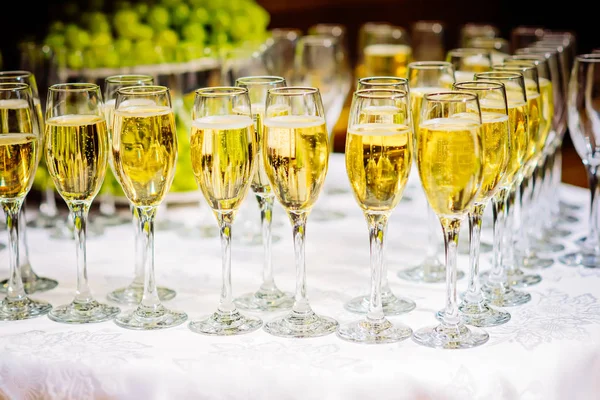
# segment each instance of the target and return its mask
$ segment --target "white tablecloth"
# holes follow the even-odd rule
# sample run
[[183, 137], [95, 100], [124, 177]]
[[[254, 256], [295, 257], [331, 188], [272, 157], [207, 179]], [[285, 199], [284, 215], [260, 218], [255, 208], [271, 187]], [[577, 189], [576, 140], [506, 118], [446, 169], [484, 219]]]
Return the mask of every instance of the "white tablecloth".
[[[527, 305], [506, 309], [513, 315], [510, 323], [489, 329], [490, 341], [481, 347], [467, 350], [440, 350], [421, 347], [410, 339], [390, 345], [362, 345], [345, 342], [333, 335], [308, 339], [288, 339], [273, 337], [262, 330], [234, 337], [210, 337], [190, 332], [187, 323], [171, 329], [145, 332], [121, 329], [112, 322], [72, 326], [53, 322], [46, 317], [23, 321], [0, 323], [0, 398], [15, 399], [320, 399], [600, 399], [600, 270], [567, 267], [557, 262], [551, 268], [541, 271], [543, 282], [529, 289], [533, 300]], [[343, 303], [356, 295], [367, 293], [369, 286], [369, 255], [367, 225], [352, 195], [323, 195], [318, 202], [318, 208], [334, 207], [347, 215], [343, 219], [319, 222], [308, 219], [306, 249], [309, 299], [315, 311], [346, 323], [360, 317], [343, 309]], [[182, 237], [180, 232], [158, 230], [156, 234], [156, 271], [159, 285], [175, 288], [178, 297], [164, 304], [187, 312], [191, 320], [215, 311], [221, 287], [220, 243], [217, 238]], [[395, 293], [415, 300], [418, 308], [405, 315], [391, 318], [415, 329], [436, 323], [433, 313], [444, 306], [445, 284], [413, 284], [398, 279], [396, 271], [416, 264], [424, 254], [426, 235], [425, 200], [418, 186], [418, 174], [413, 169], [408, 191], [414, 199], [401, 202], [390, 221], [387, 254], [390, 284]], [[90, 284], [96, 297], [105, 301], [107, 292], [129, 283], [133, 273], [134, 245], [131, 225], [107, 228], [103, 235], [88, 239], [88, 261]], [[38, 274], [60, 280], [57, 289], [33, 296], [60, 305], [71, 301], [75, 287], [75, 245], [71, 240], [51, 239], [47, 230], [28, 230], [32, 265]], [[250, 195], [233, 230], [232, 274], [234, 295], [256, 290], [261, 281], [263, 247], [236, 243], [249, 214], [258, 216], [255, 200]], [[272, 246], [276, 281], [279, 287], [291, 292], [296, 288], [291, 229], [280, 208], [276, 210], [281, 226], [274, 231], [282, 238]], [[576, 249], [573, 241], [585, 232], [588, 198], [586, 189], [562, 185], [559, 196], [583, 207], [575, 213], [581, 222], [566, 226], [574, 233], [563, 241], [568, 250]], [[333, 154], [327, 184], [348, 187], [342, 154]], [[169, 217], [191, 224], [198, 220], [201, 208], [169, 209]], [[7, 249], [0, 253], [0, 276], [7, 275]], [[481, 255], [482, 269], [489, 268], [490, 253]], [[467, 255], [460, 255], [460, 268], [466, 271]], [[459, 282], [459, 290], [465, 289], [465, 278]], [[265, 321], [276, 315], [262, 314]], [[489, 240], [489, 229], [482, 235]]]

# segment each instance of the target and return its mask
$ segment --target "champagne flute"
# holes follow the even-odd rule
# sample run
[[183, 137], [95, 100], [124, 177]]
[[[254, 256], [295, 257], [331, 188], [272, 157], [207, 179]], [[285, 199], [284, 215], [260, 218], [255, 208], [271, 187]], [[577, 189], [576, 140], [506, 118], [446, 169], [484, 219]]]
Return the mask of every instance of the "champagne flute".
[[53, 308], [48, 317], [54, 321], [73, 324], [100, 322], [112, 319], [121, 311], [118, 307], [100, 303], [93, 298], [88, 282], [86, 251], [86, 239], [88, 214], [92, 203], [99, 191], [106, 173], [109, 147], [106, 121], [103, 112], [103, 103], [100, 86], [90, 83], [53, 84], [48, 90], [45, 131], [45, 155], [49, 173], [53, 180], [57, 190], [68, 206], [74, 223], [75, 233], [77, 268], [77, 287], [74, 300], [69, 304]]
[[[275, 76], [257, 76], [255, 77], [241, 77], [236, 80], [236, 86], [247, 89], [251, 105], [251, 113], [253, 118], [257, 141], [256, 172], [252, 180], [251, 187], [256, 197], [261, 213], [262, 241], [264, 250], [263, 281], [258, 291], [243, 295], [235, 300], [235, 304], [242, 310], [259, 311], [275, 311], [291, 309], [293, 302], [293, 297], [277, 288], [273, 275], [271, 248], [272, 236], [271, 230], [274, 200], [274, 195], [266, 174], [262, 154], [265, 111], [266, 98], [268, 89], [287, 86], [284, 78]], [[272, 116], [286, 114], [288, 110], [283, 107], [280, 111], [272, 109]], [[240, 109], [241, 115], [248, 115], [248, 110]]]
[[[304, 244], [307, 218], [318, 197], [324, 183], [328, 168], [329, 152], [328, 136], [325, 122], [323, 105], [319, 89], [310, 87], [287, 87], [270, 89], [267, 95], [264, 126], [263, 155], [266, 172], [277, 199], [287, 212], [293, 227], [293, 233], [296, 267], [296, 292], [293, 308], [286, 316], [267, 322], [264, 326], [265, 331], [276, 336], [289, 337], [314, 337], [333, 333], [339, 324], [333, 318], [318, 315], [312, 310], [307, 297], [305, 250]], [[271, 116], [271, 112], [284, 106], [289, 108], [289, 115]]]
[[[139, 303], [143, 297], [144, 285], [143, 234], [140, 230], [140, 225], [139, 215], [135, 207], [131, 207], [132, 218], [126, 218], [129, 222], [133, 221], [135, 241], [135, 260], [134, 279], [127, 287], [115, 289], [108, 294], [107, 298], [112, 301], [122, 304], [130, 305]], [[150, 75], [114, 75], [106, 78], [104, 87], [105, 113], [109, 136], [109, 143], [112, 143], [112, 132], [115, 106], [118, 89], [129, 86], [150, 85], [154, 85], [154, 78]], [[175, 297], [176, 293], [174, 290], [163, 287], [157, 287], [159, 298], [163, 301], [167, 301]], [[109, 164], [111, 168], [112, 177], [114, 180], [115, 173], [112, 152], [109, 155]], [[114, 197], [107, 193], [108, 201], [114, 208]], [[141, 99], [142, 106], [144, 101], [152, 104], [152, 100], [146, 99]]]
[[113, 119], [112, 146], [113, 165], [116, 177], [129, 201], [136, 211], [143, 238], [138, 244], [143, 247], [144, 277], [144, 291], [141, 300], [135, 309], [122, 313], [115, 318], [115, 323], [121, 327], [140, 330], [149, 330], [173, 327], [183, 323], [188, 318], [185, 313], [168, 309], [162, 305], [158, 293], [154, 270], [154, 223], [157, 209], [170, 189], [174, 175], [177, 156], [177, 137], [174, 113], [169, 89], [164, 86], [139, 85], [118, 88]]
[[444, 40], [445, 30], [443, 21], [434, 21], [420, 20], [413, 23], [411, 27], [411, 39], [413, 50], [413, 57], [415, 61], [443, 61], [445, 57]]
[[[48, 176], [42, 192], [42, 201], [40, 205], [40, 210], [35, 219], [28, 223], [26, 215], [26, 205], [21, 206], [19, 222], [19, 268], [25, 291], [29, 294], [39, 291], [46, 291], [55, 288], [58, 284], [57, 280], [38, 276], [33, 270], [29, 258], [29, 248], [27, 238], [27, 225], [38, 227], [46, 227], [53, 226], [58, 220], [58, 212], [54, 195], [53, 186]], [[35, 77], [30, 71], [20, 71], [0, 71], [0, 83], [23, 83], [30, 87], [37, 122], [39, 126], [38, 130], [40, 137], [37, 154], [38, 164], [44, 161], [42, 157], [44, 121], [39, 93]], [[0, 292], [7, 292], [9, 278], [0, 282]], [[44, 168], [36, 168], [36, 173], [43, 174]], [[4, 105], [9, 105], [14, 102], [8, 101]], [[10, 113], [11, 108], [7, 107]]]
[[[482, 294], [479, 275], [480, 239], [482, 220], [487, 205], [500, 189], [502, 178], [506, 171], [508, 165], [510, 136], [508, 110], [505, 87], [503, 83], [490, 81], [465, 81], [453, 84], [455, 90], [473, 93], [478, 96], [481, 110], [482, 124], [481, 130], [483, 174], [482, 185], [474, 202], [468, 212], [469, 230], [469, 272], [468, 287], [459, 307], [463, 323], [480, 327], [494, 326], [508, 322], [510, 318], [510, 313], [496, 310], [489, 306]], [[437, 314], [439, 319], [443, 319], [444, 315], [443, 311]], [[497, 224], [497, 218], [494, 218], [494, 224]]]
[[[454, 70], [451, 63], [444, 61], [411, 62], [408, 67], [408, 79], [410, 90], [410, 100], [413, 126], [416, 139], [418, 141], [418, 125], [420, 117], [420, 111], [424, 96], [428, 93], [450, 90], [454, 81]], [[403, 279], [411, 281], [434, 283], [444, 282], [446, 273], [444, 264], [440, 261], [438, 256], [442, 241], [439, 237], [439, 227], [436, 215], [429, 205], [427, 211], [427, 247], [425, 257], [417, 266], [399, 271], [398, 276]], [[458, 280], [464, 276], [463, 271], [457, 271]]]
[[471, 22], [463, 25], [460, 28], [459, 34], [460, 38], [459, 45], [463, 47], [467, 46], [468, 42], [474, 38], [480, 37], [493, 38], [500, 36], [500, 29], [496, 26], [491, 24], [483, 23], [475, 23]]
[[489, 50], [491, 52], [492, 64], [493, 65], [502, 63], [506, 57], [510, 56], [509, 43], [506, 39], [498, 37], [492, 38], [481, 37], [477, 37], [470, 40], [467, 45], [468, 48], [485, 49]]
[[475, 73], [491, 70], [493, 63], [491, 51], [489, 49], [469, 48], [455, 48], [448, 51], [446, 55], [446, 61], [451, 63], [454, 69], [454, 74], [457, 82], [473, 80]]
[[413, 53], [408, 33], [402, 27], [391, 25], [383, 25], [366, 32], [364, 46], [363, 50], [365, 71], [366, 76], [391, 76], [406, 77], [408, 64], [413, 61]]
[[264, 56], [264, 62], [266, 66], [266, 71], [260, 74], [268, 72], [276, 76], [280, 76], [289, 81], [293, 80], [294, 68], [294, 56], [299, 38], [302, 36], [302, 31], [295, 28], [276, 28], [271, 31], [271, 36], [268, 40], [269, 44]]
[[365, 48], [370, 40], [370, 38], [375, 32], [387, 30], [392, 30], [392, 25], [387, 22], [366, 22], [360, 26], [357, 41], [357, 64], [355, 68], [355, 76], [358, 78], [367, 77], [368, 75], [365, 68]]
[[16, 82], [0, 82], [0, 104], [12, 104], [12, 107], [1, 107], [0, 119], [0, 201], [6, 217], [6, 223], [9, 241], [9, 279], [5, 298], [0, 303], [0, 320], [6, 321], [27, 319], [47, 314], [52, 306], [46, 302], [30, 299], [27, 295], [21, 275], [19, 243], [19, 232], [21, 225], [19, 225], [20, 210], [27, 195], [32, 185], [36, 169], [40, 159], [38, 155], [41, 138], [40, 125], [37, 120], [38, 116], [35, 110], [31, 88], [27, 84]]
[[[387, 276], [387, 266], [384, 262], [381, 280], [381, 299], [384, 315], [395, 315], [405, 313], [414, 309], [415, 305], [413, 301], [398, 297], [391, 290]], [[359, 79], [358, 83], [357, 90], [366, 90], [370, 89], [385, 90], [398, 90], [407, 93], [406, 97], [410, 105], [408, 80], [406, 78], [394, 77], [367, 77]], [[363, 314], [368, 314], [371, 299], [369, 294], [365, 294], [354, 298], [344, 304], [345, 309], [352, 312]], [[362, 114], [366, 115], [365, 112], [370, 109], [367, 106]], [[403, 192], [405, 190], [403, 185]]]
[[[371, 268], [371, 291], [366, 318], [339, 327], [336, 334], [344, 340], [362, 343], [390, 343], [400, 341], [412, 336], [412, 330], [407, 326], [398, 324], [394, 325], [385, 316], [382, 301], [382, 285], [384, 269], [384, 249], [388, 220], [400, 200], [411, 169], [413, 148], [413, 135], [408, 95], [405, 91], [387, 89], [366, 89], [355, 92], [351, 107], [345, 152], [346, 170], [357, 202], [363, 211], [369, 229]], [[403, 300], [411, 305], [413, 310], [416, 304], [409, 300]]]
[[493, 205], [493, 215], [496, 220], [494, 227], [493, 262], [492, 270], [488, 275], [482, 288], [484, 297], [492, 304], [500, 307], [521, 305], [531, 300], [531, 294], [514, 290], [508, 277], [509, 263], [513, 263], [514, 257], [513, 250], [512, 229], [505, 229], [508, 216], [512, 217], [513, 206], [515, 202], [515, 191], [510, 189], [516, 186], [525, 159], [529, 137], [528, 132], [529, 111], [523, 74], [518, 72], [507, 72], [492, 71], [478, 73], [474, 76], [476, 81], [483, 80], [503, 83], [505, 87], [509, 117], [510, 139], [508, 164], [501, 183], [500, 190], [492, 199]]
[[457, 301], [456, 278], [456, 264], [460, 226], [465, 217], [477, 198], [483, 176], [483, 156], [481, 136], [482, 124], [481, 112], [478, 97], [474, 94], [461, 91], [449, 91], [445, 92], [426, 94], [423, 100], [417, 135], [417, 165], [420, 177], [428, 202], [440, 221], [444, 235], [446, 262], [446, 305], [441, 323], [436, 326], [422, 328], [414, 332], [413, 340], [419, 344], [430, 347], [451, 349], [476, 347], [488, 341], [489, 337], [488, 333], [476, 327], [468, 327], [461, 321]]
[[232, 226], [235, 215], [247, 194], [256, 171], [257, 140], [255, 134], [248, 88], [244, 87], [216, 87], [197, 89], [192, 116], [193, 122], [191, 132], [190, 147], [193, 171], [197, 182], [206, 200], [212, 209], [219, 225], [221, 240], [223, 281], [220, 301], [217, 311], [211, 315], [190, 322], [189, 327], [192, 331], [209, 335], [231, 335], [252, 332], [262, 326], [262, 320], [255, 317], [245, 316], [236, 309], [232, 293], [231, 276], [231, 248]]
[[590, 192], [590, 210], [588, 225], [588, 233], [585, 241], [578, 251], [568, 253], [558, 258], [563, 264], [574, 266], [583, 266], [589, 268], [600, 268], [600, 247], [598, 211], [598, 179], [599, 173], [598, 169], [600, 155], [598, 145], [600, 138], [600, 130], [597, 123], [600, 115], [600, 55], [591, 53], [578, 55], [575, 59], [571, 75], [569, 80], [567, 104], [568, 108], [568, 127], [574, 146], [586, 169]]
[[511, 44], [511, 48], [513, 52], [517, 49], [524, 48], [529, 46], [535, 42], [539, 41], [543, 37], [544, 33], [544, 29], [542, 27], [530, 26], [517, 26], [511, 30], [510, 37]]

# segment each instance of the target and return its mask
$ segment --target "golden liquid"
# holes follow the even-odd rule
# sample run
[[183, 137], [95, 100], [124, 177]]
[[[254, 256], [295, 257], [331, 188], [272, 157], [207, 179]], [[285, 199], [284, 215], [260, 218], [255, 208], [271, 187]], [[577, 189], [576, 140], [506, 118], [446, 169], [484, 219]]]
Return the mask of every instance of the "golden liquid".
[[0, 200], [10, 200], [23, 198], [29, 191], [33, 182], [33, 178], [37, 166], [38, 140], [38, 136], [28, 133], [4, 133], [0, 135]]
[[34, 121], [32, 112], [27, 101], [20, 99], [5, 99], [0, 101], [0, 134], [9, 133], [29, 133], [33, 134], [36, 132], [37, 126], [34, 127]]
[[384, 212], [393, 210], [399, 202], [408, 179], [412, 161], [412, 131], [407, 125], [378, 123], [359, 124], [347, 132], [345, 155], [346, 169], [356, 200], [362, 209], [374, 212]]
[[46, 164], [49, 172], [59, 193], [68, 204], [84, 202], [91, 202], [97, 194], [105, 177], [108, 154], [108, 138], [105, 118], [95, 115], [65, 115], [48, 119], [45, 124], [46, 136]]
[[292, 212], [309, 211], [315, 203], [327, 175], [329, 151], [328, 135], [324, 119], [316, 116], [291, 116], [267, 117], [264, 122], [264, 133], [263, 156], [267, 175], [277, 198], [284, 208]]
[[366, 76], [389, 76], [406, 77], [408, 64], [413, 60], [412, 50], [410, 46], [399, 44], [375, 44], [365, 47], [364, 52], [364, 63]]
[[541, 131], [544, 124], [542, 111], [542, 101], [539, 93], [531, 91], [527, 91], [527, 100], [529, 115], [528, 125], [529, 139], [525, 159], [526, 164], [525, 169], [527, 174], [532, 171], [533, 167], [537, 162], [538, 153], [542, 150], [539, 147], [541, 143]]
[[385, 106], [370, 106], [362, 109], [358, 117], [358, 124], [406, 124], [408, 115], [407, 115], [405, 107]]
[[417, 137], [417, 164], [422, 185], [430, 206], [439, 217], [450, 217], [465, 214], [476, 198], [482, 181], [481, 132], [481, 125], [469, 119], [445, 118], [436, 118], [421, 123]]
[[554, 116], [553, 91], [552, 83], [549, 79], [543, 78], [539, 78], [539, 82], [542, 101], [543, 117], [544, 123], [542, 127], [539, 139], [540, 139], [540, 143], [537, 148], [544, 149], [548, 143], [548, 138], [552, 125], [552, 121]]
[[199, 118], [193, 121], [191, 133], [190, 144], [192, 167], [196, 180], [204, 196], [214, 211], [236, 211], [247, 194], [251, 180], [255, 173], [255, 166], [256, 146], [253, 120], [249, 116], [241, 115], [230, 115], [228, 116], [215, 116]]
[[429, 93], [443, 92], [449, 89], [442, 87], [417, 87], [415, 88], [411, 88], [410, 97], [410, 104], [415, 135], [419, 134], [418, 133], [418, 129], [421, 111], [423, 100], [425, 95]]
[[170, 107], [160, 106], [134, 106], [120, 107], [114, 114], [112, 147], [114, 165], [117, 178], [125, 194], [133, 205], [140, 207], [158, 206], [168, 192], [173, 180], [177, 158], [177, 137], [174, 114]]

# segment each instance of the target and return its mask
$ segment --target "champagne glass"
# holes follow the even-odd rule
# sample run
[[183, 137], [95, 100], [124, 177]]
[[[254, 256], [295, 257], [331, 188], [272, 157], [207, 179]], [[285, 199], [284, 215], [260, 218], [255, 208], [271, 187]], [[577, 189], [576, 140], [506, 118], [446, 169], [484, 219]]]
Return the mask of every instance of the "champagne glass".
[[[296, 269], [296, 291], [294, 304], [291, 313], [266, 323], [263, 328], [270, 334], [283, 337], [314, 337], [333, 333], [339, 324], [334, 319], [316, 314], [312, 309], [307, 298], [305, 251], [304, 247], [307, 218], [319, 195], [327, 174], [329, 155], [329, 147], [327, 130], [325, 122], [323, 105], [320, 93], [316, 87], [297, 87], [271, 88], [267, 95], [264, 126], [263, 155], [266, 172], [276, 197], [288, 214], [293, 228], [293, 233]], [[289, 115], [271, 116], [272, 110], [277, 110], [287, 106]]]
[[513, 286], [528, 286], [539, 283], [542, 277], [538, 274], [526, 275], [520, 267], [522, 265], [527, 265], [532, 268], [544, 268], [553, 264], [553, 260], [538, 256], [532, 248], [526, 226], [529, 222], [531, 215], [532, 194], [538, 184], [536, 169], [542, 156], [550, 126], [549, 122], [544, 117], [543, 101], [541, 95], [537, 67], [532, 62], [523, 64], [505, 64], [493, 66], [494, 71], [523, 73], [529, 114], [528, 123], [528, 133], [529, 137], [524, 162], [524, 166], [518, 176], [517, 182], [515, 186], [517, 202], [514, 210], [512, 224], [516, 235], [515, 246], [515, 258], [508, 262], [512, 263], [508, 272], [509, 278], [513, 280]]
[[457, 82], [473, 80], [475, 73], [491, 70], [493, 64], [491, 51], [489, 49], [469, 48], [455, 48], [448, 51], [446, 55], [446, 61], [451, 63], [454, 69], [454, 74]]
[[[143, 232], [140, 231], [140, 224], [139, 215], [135, 207], [130, 207], [133, 219], [129, 217], [126, 220], [130, 222], [133, 220], [135, 241], [135, 260], [134, 279], [127, 287], [115, 289], [107, 295], [108, 299], [117, 303], [129, 305], [133, 304], [137, 305], [141, 300], [143, 296], [144, 286], [144, 271]], [[154, 85], [154, 78], [150, 75], [114, 75], [106, 78], [104, 87], [105, 113], [109, 136], [109, 143], [112, 143], [112, 131], [115, 106], [118, 89], [129, 86]], [[176, 294], [174, 290], [163, 287], [157, 287], [159, 298], [164, 301], [174, 298]], [[114, 207], [114, 198], [110, 193], [103, 199], [109, 203], [110, 208]], [[114, 179], [114, 165], [111, 153], [109, 156], [109, 164], [111, 167], [112, 178]], [[152, 104], [152, 100], [142, 99], [141, 106], [144, 102]], [[110, 218], [120, 220], [117, 214], [113, 214]]]
[[364, 59], [365, 76], [391, 76], [406, 77], [408, 70], [408, 64], [413, 61], [413, 53], [408, 33], [402, 27], [390, 25], [376, 25], [365, 32], [363, 48], [362, 51]]
[[[28, 223], [26, 215], [26, 205], [21, 206], [20, 215], [18, 219], [19, 227], [19, 268], [24, 287], [26, 293], [30, 294], [39, 291], [46, 291], [55, 288], [58, 284], [57, 280], [38, 276], [33, 270], [29, 258], [29, 248], [27, 238], [27, 225], [38, 227], [47, 227], [52, 226], [57, 222], [58, 212], [54, 195], [53, 185], [48, 177], [45, 183], [40, 206], [40, 210], [35, 219]], [[44, 162], [42, 156], [44, 121], [38, 89], [35, 77], [30, 71], [20, 71], [0, 71], [0, 83], [22, 83], [28, 85], [30, 88], [34, 106], [34, 111], [36, 115], [36, 120], [39, 125], [38, 131], [40, 136], [37, 153], [38, 163]], [[9, 278], [0, 282], [0, 292], [7, 292]], [[43, 175], [44, 168], [36, 168], [36, 173]], [[3, 103], [8, 105], [14, 102], [9, 101]], [[8, 110], [12, 109], [8, 106]]]
[[27, 84], [16, 82], [0, 82], [0, 104], [12, 106], [0, 109], [0, 203], [5, 213], [9, 244], [9, 279], [5, 298], [0, 303], [0, 320], [6, 321], [27, 319], [47, 314], [52, 306], [46, 302], [30, 299], [25, 291], [20, 268], [19, 234], [20, 227], [19, 222], [20, 212], [25, 198], [30, 190], [39, 160], [38, 152], [41, 139], [40, 125], [37, 120], [38, 116], [35, 110], [31, 88]]
[[77, 287], [73, 301], [69, 304], [53, 308], [48, 315], [50, 319], [58, 322], [80, 324], [106, 321], [115, 317], [121, 310], [117, 307], [100, 303], [93, 298], [88, 282], [86, 247], [87, 224], [89, 209], [103, 182], [107, 167], [109, 146], [106, 122], [103, 112], [103, 103], [100, 86], [90, 83], [53, 84], [48, 90], [45, 131], [45, 155], [49, 173], [53, 180], [57, 190], [68, 206], [74, 223], [75, 233], [77, 268]]
[[508, 110], [510, 131], [509, 136], [509, 160], [498, 193], [492, 198], [493, 206], [494, 228], [493, 261], [492, 271], [488, 275], [482, 288], [484, 297], [492, 304], [500, 307], [521, 305], [531, 300], [531, 294], [514, 290], [508, 277], [508, 269], [514, 262], [512, 229], [505, 229], [508, 216], [512, 217], [515, 200], [515, 190], [510, 190], [516, 185], [524, 163], [529, 138], [528, 133], [528, 124], [529, 115], [524, 78], [521, 72], [509, 72], [489, 71], [475, 74], [475, 81], [481, 80], [499, 82], [505, 85]]
[[459, 34], [460, 38], [460, 46], [466, 47], [468, 43], [471, 39], [479, 37], [494, 38], [500, 36], [500, 29], [496, 26], [491, 24], [483, 23], [475, 23], [471, 22], [465, 24], [461, 26]]
[[192, 116], [193, 120], [190, 143], [193, 171], [199, 187], [214, 213], [220, 229], [222, 256], [222, 270], [223, 282], [220, 301], [217, 311], [209, 316], [190, 322], [189, 327], [192, 331], [209, 335], [231, 335], [252, 332], [262, 326], [262, 320], [255, 317], [245, 316], [236, 309], [232, 293], [231, 276], [231, 246], [232, 226], [235, 215], [247, 194], [256, 171], [257, 140], [255, 134], [248, 88], [244, 87], [216, 87], [197, 90]]
[[139, 85], [118, 88], [113, 118], [112, 141], [112, 153], [115, 175], [131, 205], [135, 208], [143, 238], [138, 244], [143, 247], [144, 277], [144, 290], [141, 300], [135, 309], [122, 313], [115, 318], [115, 323], [123, 328], [142, 330], [149, 330], [173, 327], [183, 323], [188, 318], [185, 313], [168, 309], [162, 305], [158, 293], [154, 270], [154, 223], [157, 209], [170, 189], [174, 176], [178, 146], [174, 112], [169, 89], [165, 86]]
[[417, 165], [421, 181], [429, 204], [439, 218], [444, 236], [446, 260], [446, 305], [441, 323], [435, 326], [422, 328], [414, 332], [413, 340], [419, 344], [429, 347], [451, 349], [476, 347], [488, 341], [489, 335], [480, 328], [468, 327], [461, 321], [457, 301], [456, 278], [456, 265], [460, 225], [477, 198], [483, 175], [483, 156], [481, 136], [482, 124], [481, 112], [478, 97], [474, 94], [461, 91], [446, 91], [448, 92], [430, 93], [424, 96], [418, 128], [417, 141]]
[[568, 127], [574, 146], [587, 171], [590, 193], [590, 210], [588, 225], [588, 233], [585, 241], [578, 251], [569, 253], [558, 258], [564, 264], [575, 266], [583, 266], [589, 268], [600, 268], [600, 247], [598, 211], [598, 168], [600, 156], [598, 144], [600, 139], [600, 129], [597, 124], [600, 117], [600, 54], [580, 54], [575, 59], [572, 72], [569, 80], [567, 104], [568, 108]]
[[[428, 93], [450, 90], [454, 81], [454, 70], [451, 63], [445, 61], [411, 62], [408, 67], [408, 79], [410, 90], [410, 100], [413, 124], [415, 136], [418, 141], [418, 125], [420, 117], [420, 111], [424, 96]], [[427, 247], [425, 257], [418, 266], [399, 271], [398, 276], [403, 279], [411, 281], [434, 283], [444, 282], [446, 273], [444, 264], [440, 261], [438, 256], [441, 243], [439, 236], [439, 227], [436, 215], [431, 208], [427, 206]], [[460, 270], [457, 274], [459, 280], [465, 274]]]
[[511, 30], [510, 37], [511, 44], [511, 48], [514, 52], [517, 49], [524, 48], [529, 46], [535, 42], [540, 40], [544, 34], [544, 30], [542, 27], [530, 26], [517, 26]]
[[[235, 300], [235, 304], [242, 310], [259, 311], [275, 311], [291, 309], [293, 302], [293, 297], [277, 288], [273, 275], [271, 248], [272, 237], [271, 230], [274, 200], [275, 197], [266, 175], [262, 154], [263, 142], [263, 121], [265, 117], [265, 106], [268, 89], [287, 86], [284, 78], [275, 76], [257, 76], [255, 77], [244, 77], [236, 79], [236, 86], [247, 89], [251, 105], [251, 113], [253, 118], [257, 141], [256, 172], [252, 180], [251, 187], [256, 197], [261, 213], [261, 225], [262, 241], [264, 250], [263, 281], [258, 291], [241, 296]], [[286, 108], [279, 110], [272, 109], [272, 115], [284, 115], [288, 112]], [[247, 110], [241, 109], [242, 115], [247, 115]]]
[[360, 26], [358, 34], [357, 43], [357, 64], [355, 68], [355, 76], [358, 78], [367, 77], [368, 75], [365, 68], [365, 55], [364, 51], [367, 44], [368, 39], [372, 36], [374, 32], [388, 30], [392, 28], [391, 24], [387, 22], [366, 22]]
[[[336, 334], [344, 340], [362, 343], [390, 343], [400, 341], [412, 336], [412, 330], [407, 326], [398, 324], [394, 326], [385, 316], [382, 301], [382, 285], [384, 270], [384, 250], [388, 220], [400, 200], [411, 169], [413, 148], [413, 130], [409, 106], [408, 92], [389, 89], [364, 89], [354, 93], [349, 119], [345, 155], [347, 174], [353, 190], [355, 199], [363, 211], [369, 230], [371, 267], [371, 291], [366, 316], [362, 319], [339, 327]], [[414, 309], [415, 303], [409, 300], [403, 300], [408, 304]]]
[[500, 37], [491, 38], [483, 37], [477, 37], [471, 39], [467, 44], [468, 48], [486, 49], [491, 52], [492, 64], [493, 65], [502, 63], [506, 57], [508, 57], [510, 53], [508, 40]]
[[294, 68], [294, 56], [298, 41], [302, 35], [302, 31], [295, 28], [276, 28], [271, 31], [271, 38], [268, 39], [269, 43], [268, 47], [264, 55], [264, 62], [266, 66], [266, 71], [276, 76], [280, 76], [289, 81], [293, 80]]
[[[478, 96], [481, 110], [482, 126], [481, 134], [483, 173], [482, 185], [473, 204], [468, 212], [469, 230], [469, 272], [468, 287], [459, 307], [460, 315], [463, 323], [480, 327], [494, 326], [508, 322], [510, 318], [510, 313], [496, 310], [489, 306], [482, 294], [479, 276], [480, 238], [483, 216], [487, 205], [500, 189], [502, 178], [506, 171], [508, 165], [510, 136], [508, 110], [505, 87], [503, 83], [490, 81], [466, 81], [454, 84], [454, 90], [473, 93]], [[437, 314], [439, 319], [443, 319], [444, 315], [443, 311]], [[497, 224], [497, 218], [494, 218], [494, 224]]]
[[249, 47], [239, 47], [225, 50], [222, 54], [221, 69], [221, 80], [223, 85], [233, 85], [237, 78], [245, 76], [269, 75], [269, 72], [265, 57], [267, 53], [265, 48], [261, 47], [257, 48], [251, 46]]
[[444, 40], [445, 30], [443, 21], [433, 21], [419, 20], [412, 24], [411, 31], [411, 39], [413, 50], [413, 57], [415, 61], [443, 61], [445, 57]]
[[[384, 315], [392, 315], [403, 314], [415, 308], [415, 304], [413, 301], [398, 297], [391, 290], [387, 276], [387, 265], [383, 262], [383, 269], [381, 279], [381, 299]], [[408, 80], [406, 78], [394, 77], [367, 77], [359, 79], [358, 83], [357, 90], [367, 90], [371, 89], [384, 90], [390, 90], [406, 92], [406, 96], [410, 105]], [[344, 307], [349, 311], [362, 314], [368, 314], [371, 298], [369, 294], [364, 295], [358, 296], [345, 303]], [[369, 108], [363, 105], [364, 109], [360, 112], [365, 115]], [[375, 111], [378, 107], [371, 106]], [[372, 104], [378, 101], [371, 100]], [[403, 185], [402, 190], [405, 190]]]

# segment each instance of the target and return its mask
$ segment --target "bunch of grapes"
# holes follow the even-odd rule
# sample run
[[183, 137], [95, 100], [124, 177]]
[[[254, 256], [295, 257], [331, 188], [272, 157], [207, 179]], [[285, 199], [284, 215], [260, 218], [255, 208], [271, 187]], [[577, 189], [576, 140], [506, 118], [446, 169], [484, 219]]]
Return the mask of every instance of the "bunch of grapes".
[[158, 0], [118, 1], [110, 10], [103, 4], [103, 0], [78, 1], [65, 4], [62, 18], [51, 23], [43, 43], [55, 50], [59, 65], [73, 69], [106, 67], [110, 68], [189, 61], [206, 55], [207, 51], [235, 46], [244, 42], [261, 41], [265, 39], [270, 14], [253, 0]]

